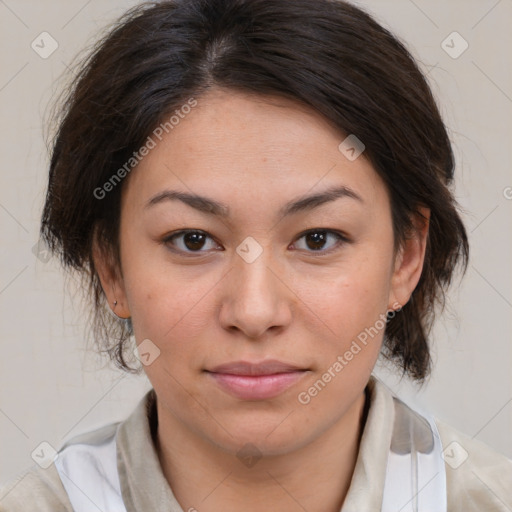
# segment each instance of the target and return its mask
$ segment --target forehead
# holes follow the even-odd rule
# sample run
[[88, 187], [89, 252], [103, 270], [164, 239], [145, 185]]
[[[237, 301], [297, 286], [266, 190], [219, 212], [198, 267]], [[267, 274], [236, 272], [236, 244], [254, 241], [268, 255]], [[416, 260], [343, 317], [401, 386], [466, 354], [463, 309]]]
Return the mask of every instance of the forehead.
[[311, 108], [288, 99], [221, 90], [212, 91], [198, 98], [196, 106], [180, 116], [178, 122], [165, 130], [159, 139], [154, 137], [155, 145], [132, 172], [128, 181], [126, 195], [130, 195], [130, 204], [141, 206], [156, 194], [169, 189], [218, 198], [222, 203], [241, 206], [264, 202], [268, 206], [290, 198], [321, 191], [334, 186], [345, 186], [357, 192], [370, 205], [379, 203], [379, 196], [388, 197], [383, 183], [364, 154], [354, 160], [349, 159], [339, 146], [348, 136]]

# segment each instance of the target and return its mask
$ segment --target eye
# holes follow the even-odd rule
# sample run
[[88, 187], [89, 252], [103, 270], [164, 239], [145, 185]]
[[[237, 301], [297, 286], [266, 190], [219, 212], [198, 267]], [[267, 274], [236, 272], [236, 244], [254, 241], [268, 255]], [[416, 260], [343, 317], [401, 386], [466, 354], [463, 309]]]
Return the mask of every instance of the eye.
[[208, 252], [205, 250], [200, 250], [206, 247], [206, 249], [212, 248], [208, 246], [207, 240], [210, 240], [214, 245], [218, 246], [209, 235], [202, 231], [196, 230], [183, 230], [166, 237], [163, 241], [164, 244], [169, 247], [171, 251], [178, 252], [193, 253]]
[[[348, 238], [344, 235], [336, 231], [316, 228], [316, 229], [305, 232], [296, 240], [300, 240], [304, 239], [304, 244], [308, 252], [318, 252], [322, 255], [331, 252], [344, 243], [349, 242]], [[328, 240], [333, 240], [333, 243], [327, 244]], [[299, 249], [303, 249], [305, 247], [299, 247]], [[326, 245], [328, 249], [325, 249]]]
[[[163, 242], [171, 251], [191, 254], [198, 253], [204, 253], [210, 250], [218, 250], [219, 245], [205, 232], [198, 230], [181, 230], [164, 238]], [[316, 252], [320, 256], [331, 252], [344, 243], [350, 242], [347, 237], [341, 233], [331, 230], [316, 228], [317, 229], [307, 231], [298, 237], [297, 241], [304, 239], [305, 248], [299, 245], [299, 249], [309, 252]], [[332, 243], [327, 243], [330, 239]]]

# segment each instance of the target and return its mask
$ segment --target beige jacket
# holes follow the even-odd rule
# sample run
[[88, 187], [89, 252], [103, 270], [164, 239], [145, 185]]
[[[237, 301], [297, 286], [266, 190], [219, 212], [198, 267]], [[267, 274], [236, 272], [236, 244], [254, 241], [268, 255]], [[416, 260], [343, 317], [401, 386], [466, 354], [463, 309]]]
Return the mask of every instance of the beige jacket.
[[[494, 451], [486, 445], [459, 432], [441, 422], [436, 420], [445, 456], [448, 512], [512, 512], [512, 461]], [[128, 418], [120, 424], [117, 440], [118, 455], [117, 463], [123, 499], [128, 512], [183, 512], [162, 472], [151, 434], [156, 412], [154, 391], [150, 390], [143, 398]], [[379, 512], [381, 508], [385, 474], [394, 418], [393, 396], [383, 383], [372, 377], [369, 383], [370, 397], [370, 406], [350, 487], [341, 512]], [[45, 469], [34, 465], [0, 488], [0, 512], [72, 512], [71, 505], [54, 464]]]

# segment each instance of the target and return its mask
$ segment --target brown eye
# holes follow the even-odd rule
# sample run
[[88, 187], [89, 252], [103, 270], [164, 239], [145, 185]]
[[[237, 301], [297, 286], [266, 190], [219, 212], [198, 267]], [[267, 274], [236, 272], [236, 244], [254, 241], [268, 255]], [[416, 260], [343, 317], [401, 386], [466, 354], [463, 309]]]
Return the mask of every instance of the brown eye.
[[310, 249], [315, 250], [319, 250], [323, 248], [326, 242], [328, 235], [324, 232], [313, 232], [305, 235], [306, 244]]
[[297, 247], [300, 249], [304, 249], [309, 252], [314, 252], [327, 253], [338, 246], [348, 241], [347, 238], [340, 233], [329, 230], [317, 229], [315, 230], [311, 230], [305, 233], [299, 238], [296, 240], [304, 240], [304, 243], [302, 247]]
[[202, 248], [205, 242], [205, 235], [201, 233], [192, 232], [194, 233], [188, 233], [184, 235], [183, 242], [186, 247], [191, 250], [198, 250]]
[[208, 252], [201, 249], [208, 248], [208, 240], [212, 246], [213, 239], [204, 232], [195, 230], [196, 231], [181, 231], [165, 238], [164, 243], [172, 250], [178, 252], [190, 253], [199, 252]]

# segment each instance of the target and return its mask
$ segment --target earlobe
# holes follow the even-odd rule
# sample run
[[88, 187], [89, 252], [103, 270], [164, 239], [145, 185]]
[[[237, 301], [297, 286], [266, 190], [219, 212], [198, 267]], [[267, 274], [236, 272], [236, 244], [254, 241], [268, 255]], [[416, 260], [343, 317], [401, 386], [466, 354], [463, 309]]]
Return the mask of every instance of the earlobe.
[[[396, 256], [390, 291], [389, 304], [399, 304], [403, 307], [409, 300], [411, 295], [419, 282], [423, 269], [428, 237], [430, 213], [428, 208], [422, 207], [418, 209], [421, 216], [417, 216], [414, 220], [414, 232], [403, 243]], [[397, 309], [389, 306], [392, 309]]]
[[127, 302], [123, 279], [112, 258], [108, 253], [105, 248], [101, 248], [96, 236], [94, 237], [93, 246], [93, 257], [94, 265], [109, 307], [116, 316], [123, 319], [130, 318], [131, 315], [128, 307]]
[[[109, 303], [110, 308], [114, 314], [118, 317], [122, 319], [127, 319], [131, 317], [130, 312], [127, 306], [125, 306], [125, 301], [119, 302], [116, 297], [119, 295], [113, 288], [112, 292], [114, 299], [113, 303]], [[125, 296], [123, 290], [123, 298]], [[108, 296], [107, 299], [108, 301]]]

